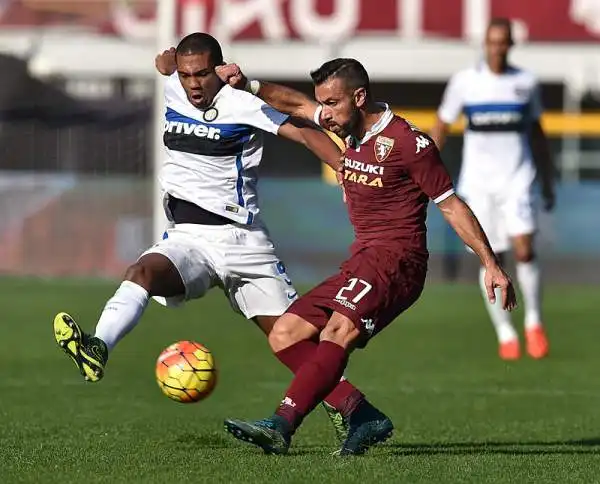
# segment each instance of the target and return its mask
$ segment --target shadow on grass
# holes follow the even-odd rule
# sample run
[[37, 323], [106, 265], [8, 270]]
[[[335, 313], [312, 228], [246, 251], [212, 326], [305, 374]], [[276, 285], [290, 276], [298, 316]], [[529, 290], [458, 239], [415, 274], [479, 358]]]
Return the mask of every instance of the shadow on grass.
[[[472, 441], [428, 443], [413, 443], [391, 442], [376, 447], [378, 452], [372, 456], [393, 455], [417, 456], [422, 455], [472, 455], [491, 454], [514, 455], [576, 455], [580, 454], [595, 455], [600, 455], [600, 437], [583, 439], [552, 441]], [[214, 432], [209, 433], [185, 433], [174, 436], [174, 440], [179, 447], [190, 448], [230, 449], [241, 446], [231, 437]], [[311, 445], [300, 445], [290, 448], [290, 455], [330, 455], [335, 450], [335, 446]], [[249, 449], [253, 446], [242, 446]]]
[[553, 441], [497, 441], [465, 442], [423, 443], [408, 443], [394, 442], [381, 446], [381, 449], [399, 455], [465, 455], [488, 454], [521, 455], [538, 455], [553, 454], [572, 455], [581, 454], [600, 455], [600, 438]]
[[[600, 437], [587, 439], [556, 441], [483, 441], [461, 442], [425, 443], [410, 443], [392, 442], [375, 447], [377, 452], [367, 454], [373, 457], [379, 457], [393, 455], [407, 456], [434, 455], [482, 455], [486, 454], [509, 455], [600, 455]], [[331, 449], [321, 446], [308, 446], [293, 447], [290, 451], [290, 455], [324, 455], [331, 454]]]

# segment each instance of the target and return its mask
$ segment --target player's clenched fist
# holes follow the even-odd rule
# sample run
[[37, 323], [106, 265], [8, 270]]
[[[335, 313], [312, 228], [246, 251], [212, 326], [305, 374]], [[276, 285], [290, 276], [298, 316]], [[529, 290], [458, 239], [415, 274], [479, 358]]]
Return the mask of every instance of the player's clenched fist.
[[232, 87], [238, 89], [245, 89], [246, 85], [248, 81], [246, 77], [242, 72], [240, 68], [237, 64], [227, 64], [225, 65], [216, 67], [215, 70], [216, 73], [222, 81], [228, 84]]
[[158, 71], [163, 75], [169, 76], [175, 72], [177, 68], [176, 63], [176, 50], [173, 46], [170, 49], [163, 51], [163, 53], [157, 55], [155, 59], [155, 66]]

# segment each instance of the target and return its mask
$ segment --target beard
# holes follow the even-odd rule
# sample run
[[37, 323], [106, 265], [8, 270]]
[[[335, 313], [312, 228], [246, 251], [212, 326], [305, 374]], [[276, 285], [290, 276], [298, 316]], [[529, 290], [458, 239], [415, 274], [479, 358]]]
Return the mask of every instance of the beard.
[[343, 124], [339, 125], [334, 125], [329, 129], [335, 134], [342, 139], [344, 139], [351, 135], [355, 135], [358, 133], [361, 119], [360, 111], [353, 101], [351, 111], [348, 121]]

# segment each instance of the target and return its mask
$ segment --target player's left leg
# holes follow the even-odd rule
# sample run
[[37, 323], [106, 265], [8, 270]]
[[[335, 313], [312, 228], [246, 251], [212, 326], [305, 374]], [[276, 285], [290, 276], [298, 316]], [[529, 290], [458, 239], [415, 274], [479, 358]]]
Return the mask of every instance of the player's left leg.
[[508, 191], [506, 200], [502, 207], [507, 226], [507, 231], [511, 239], [514, 256], [516, 261], [517, 279], [523, 298], [525, 313], [525, 330], [528, 354], [535, 359], [543, 358], [548, 354], [549, 346], [542, 322], [541, 303], [541, 275], [534, 243], [537, 229], [537, 214], [534, 191], [532, 185], [522, 184], [515, 184]]
[[542, 323], [541, 300], [541, 281], [540, 270], [534, 248], [534, 234], [522, 234], [513, 237], [512, 240], [517, 272], [517, 279], [523, 297], [525, 313], [525, 331], [528, 353], [532, 358], [539, 359], [547, 356], [549, 349], [548, 340]]

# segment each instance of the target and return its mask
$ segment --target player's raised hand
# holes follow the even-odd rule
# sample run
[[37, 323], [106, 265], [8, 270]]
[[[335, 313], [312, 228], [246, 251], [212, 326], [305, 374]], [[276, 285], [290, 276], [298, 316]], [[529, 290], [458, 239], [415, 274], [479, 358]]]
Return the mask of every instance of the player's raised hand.
[[175, 72], [177, 68], [176, 61], [176, 50], [174, 46], [169, 49], [164, 51], [156, 56], [155, 61], [155, 66], [159, 73], [166, 76], [169, 76]]
[[237, 64], [233, 63], [215, 67], [215, 71], [216, 73], [222, 81], [228, 84], [232, 87], [238, 89], [245, 90], [248, 80], [241, 70]]
[[501, 290], [502, 303], [502, 307], [504, 310], [511, 311], [517, 307], [516, 295], [512, 281], [510, 277], [506, 273], [497, 263], [486, 268], [485, 276], [484, 280], [488, 298], [493, 305], [496, 301], [495, 289], [498, 288]]

